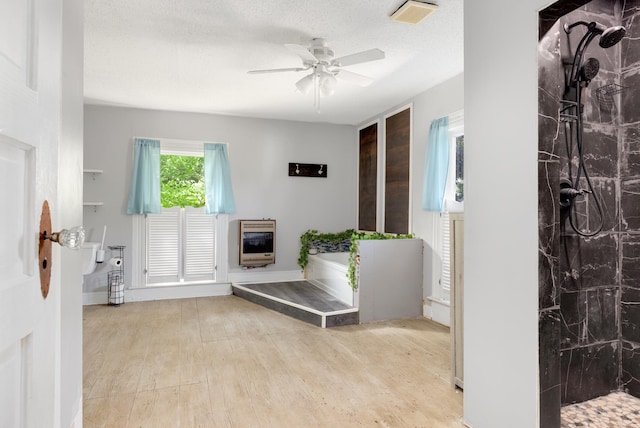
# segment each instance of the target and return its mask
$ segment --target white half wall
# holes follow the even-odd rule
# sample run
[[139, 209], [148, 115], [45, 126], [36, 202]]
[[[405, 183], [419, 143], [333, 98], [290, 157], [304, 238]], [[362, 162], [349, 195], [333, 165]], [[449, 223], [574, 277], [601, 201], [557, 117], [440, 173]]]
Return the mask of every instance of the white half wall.
[[465, 217], [464, 392], [464, 420], [473, 428], [539, 427], [538, 356], [538, 310], [537, 123], [537, 74], [538, 11], [551, 2], [547, 0], [516, 2], [505, 0], [464, 0], [465, 26]]
[[[356, 205], [356, 128], [351, 126], [235, 117], [227, 116], [85, 105], [84, 137], [84, 168], [103, 170], [103, 174], [84, 174], [84, 201], [102, 201], [104, 205], [96, 208], [84, 207], [84, 219], [89, 241], [100, 241], [104, 224], [108, 226], [105, 245], [125, 245], [126, 286], [131, 287], [131, 271], [132, 217], [125, 214], [130, 182], [134, 136], [219, 142], [228, 143], [231, 170], [237, 213], [229, 216], [229, 274], [253, 274], [257, 276], [282, 271], [288, 272], [298, 270], [299, 236], [308, 229], [316, 229], [322, 232], [335, 232], [355, 227]], [[270, 218], [277, 219], [276, 264], [266, 268], [243, 270], [238, 265], [238, 252], [237, 220]], [[328, 173], [328, 178], [288, 177], [288, 162], [326, 164]], [[85, 276], [84, 293], [106, 291], [106, 266], [100, 266], [94, 274]]]

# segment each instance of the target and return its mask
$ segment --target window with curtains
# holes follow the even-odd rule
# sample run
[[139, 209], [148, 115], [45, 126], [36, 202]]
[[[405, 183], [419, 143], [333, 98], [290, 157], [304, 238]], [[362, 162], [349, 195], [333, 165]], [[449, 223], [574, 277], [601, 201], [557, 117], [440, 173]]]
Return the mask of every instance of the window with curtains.
[[448, 132], [449, 148], [449, 161], [444, 199], [444, 210], [451, 212], [462, 212], [464, 208], [464, 125], [462, 113], [449, 115], [449, 128]]
[[147, 214], [145, 224], [146, 252], [146, 267], [145, 272], [148, 284], [178, 283], [216, 280], [216, 234], [217, 216], [205, 214], [204, 172], [204, 160], [202, 156], [188, 156], [162, 153], [160, 158], [161, 214]]
[[444, 198], [445, 200], [445, 211], [441, 213], [440, 218], [441, 246], [440, 250], [442, 261], [441, 267], [440, 286], [443, 296], [448, 297], [450, 291], [452, 270], [450, 263], [451, 252], [452, 248], [449, 212], [462, 212], [464, 208], [464, 176], [463, 172], [464, 166], [464, 123], [462, 113], [449, 115], [449, 163], [447, 177], [447, 181]]
[[158, 285], [183, 285], [195, 283], [226, 281], [227, 248], [226, 243], [228, 220], [227, 214], [215, 214], [207, 213], [211, 198], [205, 194], [206, 144], [188, 141], [162, 140], [160, 147], [160, 200], [161, 208], [158, 213], [135, 216], [134, 221], [137, 238], [137, 245], [140, 251], [134, 273], [137, 277], [139, 286]]

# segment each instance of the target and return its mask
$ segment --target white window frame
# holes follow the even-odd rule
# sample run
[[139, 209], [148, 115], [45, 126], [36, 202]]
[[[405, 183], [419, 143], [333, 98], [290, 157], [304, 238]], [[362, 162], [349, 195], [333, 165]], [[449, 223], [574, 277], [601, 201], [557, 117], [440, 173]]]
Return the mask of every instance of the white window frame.
[[449, 115], [449, 147], [450, 151], [449, 162], [445, 192], [444, 203], [445, 211], [452, 212], [464, 212], [464, 201], [456, 201], [455, 196], [456, 186], [455, 182], [456, 178], [456, 139], [464, 134], [464, 117], [463, 112], [457, 112]]
[[[147, 264], [147, 215], [132, 215], [132, 255], [132, 288], [140, 288], [164, 286], [189, 285], [219, 283], [228, 283], [228, 214], [222, 214], [212, 215], [215, 219], [215, 230], [214, 234], [215, 240], [215, 280], [211, 279], [188, 281], [183, 280], [167, 282], [149, 282], [146, 274]], [[204, 156], [204, 144], [208, 142], [169, 139], [153, 138], [161, 142], [161, 154], [189, 156]]]
[[432, 296], [448, 301], [450, 300], [451, 278], [451, 268], [450, 264], [452, 243], [451, 220], [449, 213], [462, 213], [464, 210], [464, 201], [456, 201], [455, 197], [456, 161], [456, 141], [459, 136], [464, 135], [464, 113], [462, 110], [449, 115], [449, 148], [450, 152], [446, 186], [444, 200], [444, 211], [438, 215], [438, 218], [434, 220], [434, 225], [435, 229], [434, 234], [437, 238], [437, 247], [440, 258], [440, 270], [432, 292]]

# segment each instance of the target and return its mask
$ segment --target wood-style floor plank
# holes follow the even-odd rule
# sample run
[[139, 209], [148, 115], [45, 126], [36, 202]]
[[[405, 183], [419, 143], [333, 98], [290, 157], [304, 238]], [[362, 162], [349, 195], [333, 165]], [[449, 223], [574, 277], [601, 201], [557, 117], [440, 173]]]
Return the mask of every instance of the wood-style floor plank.
[[119, 307], [91, 306], [84, 309], [84, 427], [275, 427], [416, 427], [437, 428], [461, 427], [462, 395], [451, 388], [449, 382], [449, 329], [422, 319], [395, 321], [322, 329], [232, 296], [154, 302], [127, 303]]

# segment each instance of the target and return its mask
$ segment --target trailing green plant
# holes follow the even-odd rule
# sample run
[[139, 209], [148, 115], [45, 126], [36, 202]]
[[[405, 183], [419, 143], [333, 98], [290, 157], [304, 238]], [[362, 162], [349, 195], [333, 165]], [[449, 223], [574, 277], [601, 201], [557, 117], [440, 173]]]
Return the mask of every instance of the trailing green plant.
[[310, 246], [312, 242], [333, 243], [337, 243], [345, 240], [349, 240], [355, 231], [354, 229], [350, 229], [336, 233], [320, 233], [316, 230], [309, 229], [300, 236], [301, 247], [297, 264], [304, 270], [308, 263], [308, 257]]
[[355, 232], [350, 236], [351, 243], [348, 262], [347, 275], [349, 284], [354, 291], [358, 288], [356, 269], [359, 262], [358, 257], [358, 241], [365, 240], [376, 240], [399, 239], [412, 239], [416, 236], [412, 234], [388, 234], [376, 232]]

